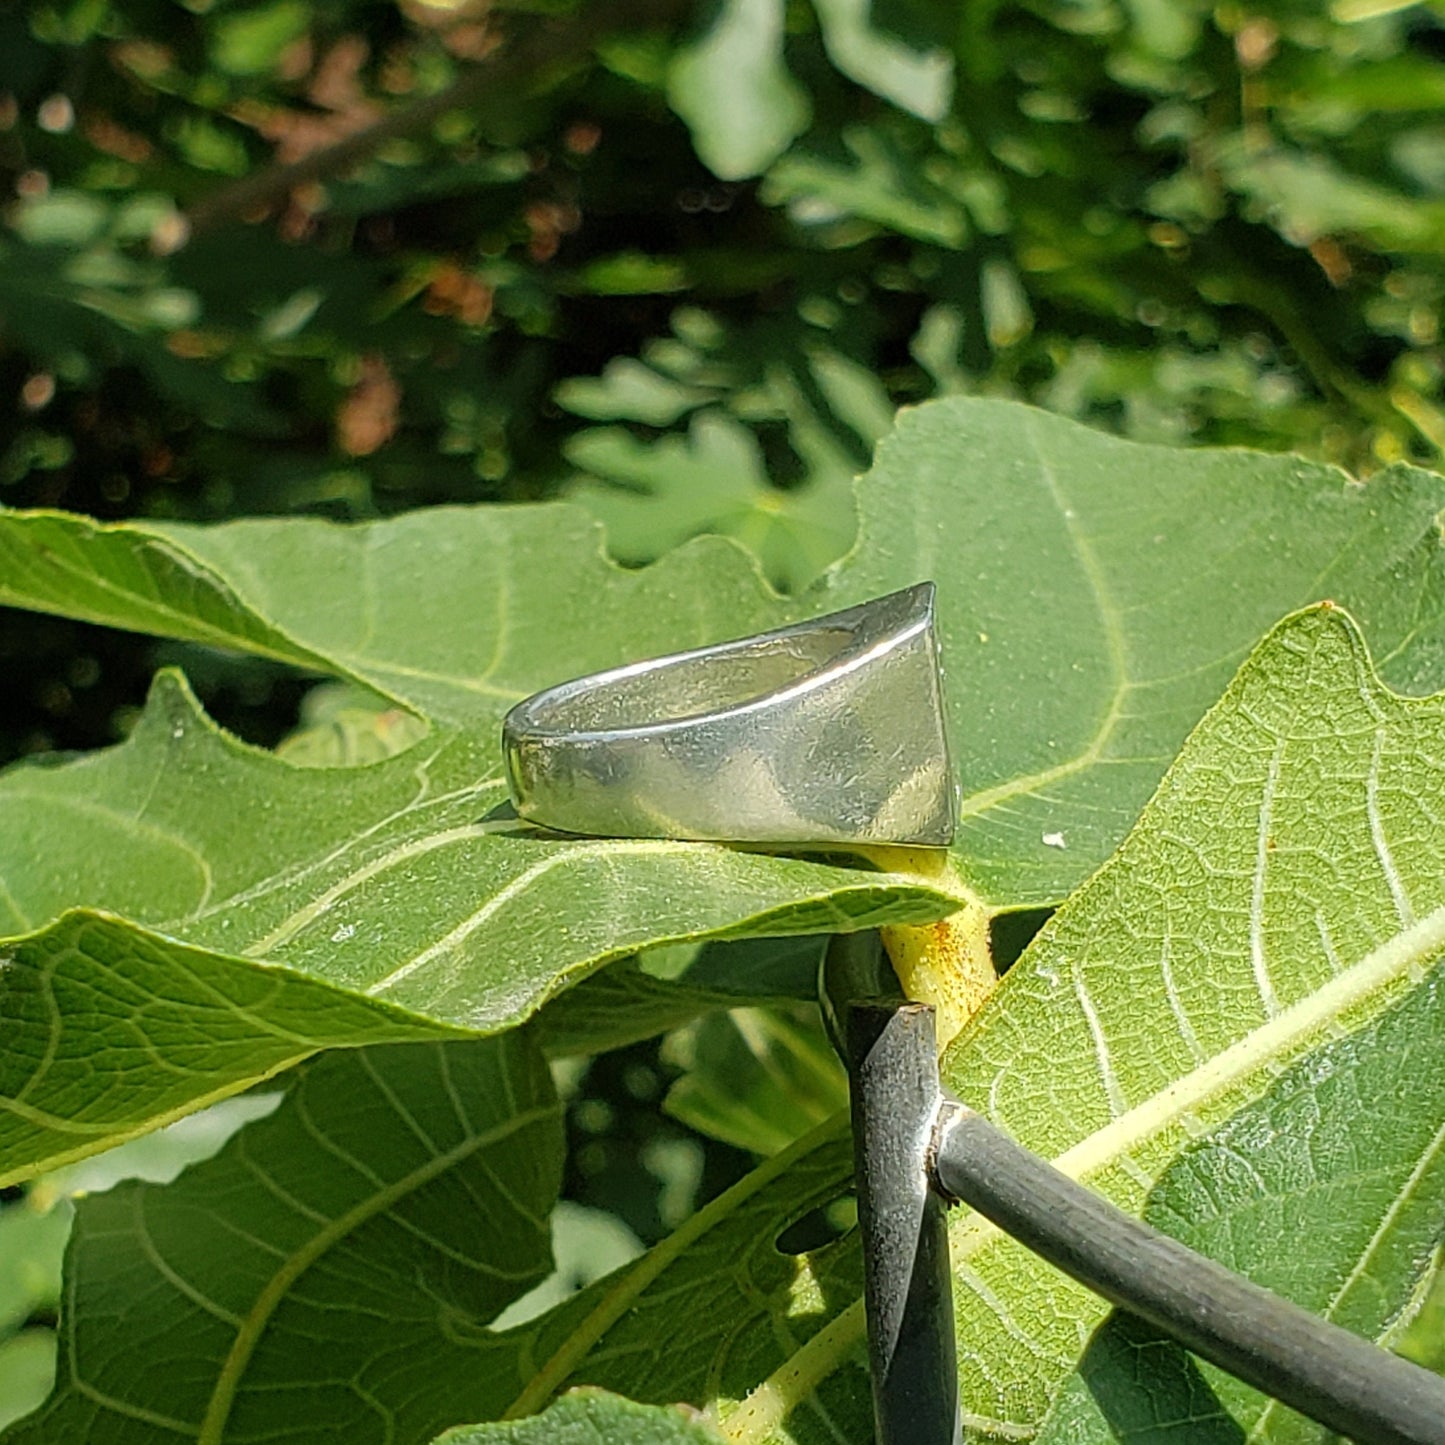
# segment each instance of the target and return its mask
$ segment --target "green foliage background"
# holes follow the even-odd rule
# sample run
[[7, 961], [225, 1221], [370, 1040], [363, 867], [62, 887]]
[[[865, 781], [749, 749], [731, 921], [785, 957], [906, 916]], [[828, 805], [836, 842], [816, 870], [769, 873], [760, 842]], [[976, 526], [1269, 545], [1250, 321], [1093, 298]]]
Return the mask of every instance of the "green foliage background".
[[[641, 561], [697, 530], [725, 530], [753, 545], [778, 583], [798, 586], [846, 549], [853, 531], [848, 487], [898, 404], [952, 391], [1017, 396], [1141, 439], [1286, 447], [1367, 473], [1384, 460], [1438, 462], [1445, 443], [1439, 327], [1445, 223], [1445, 32], [1431, 7], [1377, 3], [1221, 5], [1080, 0], [1024, 5], [880, 2], [869, 25], [841, 0], [434, 7], [423, 3], [72, 2], [13, 5], [0, 12], [0, 193], [0, 501], [115, 515], [212, 517], [302, 510], [358, 518], [433, 502], [579, 493], [607, 520], [617, 556]], [[9, 754], [104, 740], [140, 700], [153, 657], [63, 623], [0, 625], [0, 654], [20, 670], [3, 741]], [[290, 677], [188, 656], [188, 671], [222, 719], [269, 743], [289, 725], [301, 690]], [[311, 165], [324, 179], [288, 188], [286, 164]], [[329, 152], [385, 117], [385, 135]]]
[[[851, 484], [902, 404], [954, 393], [1018, 398], [1141, 440], [1290, 449], [1364, 474], [1399, 459], [1439, 467], [1445, 452], [1445, 26], [1431, 5], [1066, 0], [961, 6], [940, 0], [740, 0], [437, 6], [388, 0], [62, 0], [0, 10], [0, 504], [191, 521], [300, 512], [363, 519], [442, 502], [576, 496], [605, 521], [614, 556], [642, 563], [698, 532], [726, 532], [750, 546], [777, 587], [796, 592], [847, 551], [855, 533]], [[306, 716], [335, 729], [326, 746], [393, 751], [337, 696], [264, 662], [4, 612], [0, 632], [10, 705], [0, 720], [0, 757], [91, 747], [125, 734], [156, 664], [180, 661], [211, 714], [252, 740], [274, 744]], [[626, 1222], [621, 1253], [656, 1239], [746, 1166], [747, 1155], [658, 1118], [655, 1105], [687, 1059], [737, 1050], [737, 1039], [691, 1034], [601, 1058], [571, 1084], [568, 1197]], [[0, 1398], [29, 1399], [45, 1373], [63, 1211], [41, 1214], [51, 1194], [0, 1211], [12, 1272], [0, 1267]], [[682, 1089], [673, 1112], [760, 1153], [775, 1144]]]
[[[1445, 442], [1439, 321], [1445, 229], [1445, 33], [1430, 7], [1374, 3], [1226, 5], [1079, 0], [1016, 6], [891, 0], [867, 12], [840, 0], [435, 7], [422, 3], [71, 2], [9, 6], [0, 17], [0, 188], [10, 196], [0, 248], [0, 500], [95, 513], [203, 518], [307, 510], [360, 518], [426, 503], [578, 492], [608, 521], [616, 554], [641, 561], [697, 530], [726, 530], [753, 545], [778, 583], [797, 587], [847, 548], [852, 532], [848, 486], [899, 404], [954, 390], [1014, 396], [1144, 439], [1292, 448], [1367, 473], [1384, 460], [1438, 461]], [[150, 660], [33, 623], [0, 632], [0, 653], [29, 657], [10, 751], [87, 743], [142, 689]], [[200, 683], [227, 717], [274, 740], [273, 677], [211, 665]], [[388, 132], [348, 153], [327, 150], [385, 117]], [[290, 188], [285, 163], [323, 173]]]

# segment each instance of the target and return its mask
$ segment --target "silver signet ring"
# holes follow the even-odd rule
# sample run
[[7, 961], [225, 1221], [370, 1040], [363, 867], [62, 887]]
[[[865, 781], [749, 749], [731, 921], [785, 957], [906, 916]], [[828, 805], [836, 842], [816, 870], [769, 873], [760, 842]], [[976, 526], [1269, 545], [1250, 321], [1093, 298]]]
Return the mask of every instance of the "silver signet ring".
[[926, 582], [833, 614], [744, 639], [623, 666], [550, 687], [514, 706], [502, 723], [503, 750], [514, 804], [520, 817], [555, 830], [603, 837], [662, 838], [777, 844], [900, 844], [946, 847], [955, 829], [955, 789], [948, 754], [934, 617], [934, 583]]

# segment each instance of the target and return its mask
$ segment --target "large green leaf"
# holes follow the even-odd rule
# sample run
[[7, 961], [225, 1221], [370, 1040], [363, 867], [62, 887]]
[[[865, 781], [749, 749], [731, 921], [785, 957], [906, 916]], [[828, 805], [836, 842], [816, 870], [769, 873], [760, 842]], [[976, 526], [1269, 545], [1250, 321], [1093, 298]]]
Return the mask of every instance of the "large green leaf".
[[[717, 539], [698, 539], [642, 571], [624, 572], [602, 557], [596, 526], [566, 506], [437, 510], [355, 528], [308, 520], [108, 527], [58, 514], [0, 513], [0, 600], [249, 651], [334, 673], [414, 712], [427, 730], [409, 748], [360, 767], [306, 767], [241, 744], [212, 726], [176, 677], [162, 676], [130, 740], [65, 766], [20, 765], [0, 778], [0, 928], [66, 954], [75, 984], [57, 1008], [28, 970], [0, 973], [7, 1057], [32, 1106], [84, 1120], [100, 1091], [94, 1079], [40, 1098], [53, 1059], [83, 1056], [90, 1039], [89, 994], [133, 987], [164, 998], [166, 969], [194, 974], [201, 953], [229, 991], [263, 996], [299, 977], [364, 998], [330, 1011], [282, 1056], [265, 1005], [225, 1016], [233, 1074], [195, 1087], [195, 1104], [321, 1046], [396, 1037], [420, 1021], [487, 1031], [513, 1023], [605, 961], [672, 939], [829, 931], [936, 917], [975, 899], [994, 911], [1056, 902], [1108, 856], [1196, 720], [1256, 637], [1292, 606], [1327, 594], [1361, 615], [1392, 683], [1423, 691], [1445, 680], [1440, 478], [1403, 468], [1361, 486], [1328, 469], [1240, 452], [1180, 453], [1122, 443], [1022, 407], [956, 399], [907, 412], [859, 490], [860, 539], [855, 552], [803, 598], [773, 598], [742, 551]], [[954, 757], [963, 783], [962, 827], [950, 861], [879, 850], [871, 863], [666, 841], [565, 840], [522, 825], [505, 812], [497, 727], [504, 709], [528, 691], [571, 675], [829, 610], [928, 577], [937, 578]], [[180, 1110], [205, 1039], [142, 1009], [112, 1079], [135, 1101], [121, 1134]], [[110, 910], [103, 961], [46, 941], [45, 924], [72, 907]], [[94, 1128], [68, 1152], [102, 1147], [115, 1136]], [[41, 1158], [34, 1150], [4, 1162], [13, 1171]]]
[[[1264, 1097], [1178, 1157], [1151, 1194], [1144, 1215], [1174, 1236], [1274, 1290], [1366, 1337], [1380, 1338], [1395, 1325], [1445, 1233], [1445, 1156], [1436, 1083], [1445, 1064], [1445, 976], [1439, 972], [1368, 1028], [1316, 1050], [1291, 1068]], [[1159, 1445], [1199, 1445], [1248, 1438], [1261, 1441], [1322, 1441], [1328, 1434], [1126, 1316], [1114, 1315], [1096, 1332], [1039, 1437], [1040, 1445], [1102, 1445], [1123, 1438]]]
[[100, 1150], [246, 1087], [329, 1046], [427, 1039], [459, 1032], [288, 969], [178, 944], [103, 914], [72, 912], [37, 933], [17, 939], [7, 947], [0, 1024], [0, 1183], [24, 1178]]
[[[1377, 681], [1357, 630], [1337, 609], [1317, 609], [1287, 621], [1262, 645], [1194, 735], [1119, 853], [1054, 916], [943, 1060], [950, 1086], [1025, 1143], [1128, 1208], [1176, 1229], [1201, 1214], [1192, 1240], [1358, 1329], [1377, 1334], [1414, 1295], [1445, 1205], [1445, 1172], [1438, 1167], [1438, 1091], [1429, 1085], [1445, 1068], [1440, 960], [1445, 957], [1445, 836], [1437, 824], [1445, 783], [1445, 697], [1404, 699]], [[713, 1403], [734, 1442], [866, 1438], [867, 1402], [855, 1247], [849, 1240], [802, 1261], [783, 1258], [772, 1243], [787, 1225], [846, 1191], [850, 1168], [840, 1123], [783, 1151], [637, 1264], [495, 1347], [543, 1367], [509, 1405], [513, 1411], [539, 1408], [553, 1389], [588, 1382], [646, 1399]], [[966, 1211], [951, 1222], [963, 1405], [981, 1437], [1020, 1438], [1037, 1430], [1061, 1397], [1107, 1307]], [[1246, 1136], [1250, 1169], [1237, 1169], [1221, 1216], [1204, 1217], [1213, 1169], [1239, 1155]], [[1326, 1142], [1335, 1155], [1308, 1199], [1297, 1197], [1302, 1157]], [[1329, 1214], [1332, 1227], [1311, 1234], [1309, 1262], [1296, 1264], [1301, 1223]], [[1385, 1091], [1389, 1110], [1361, 1107], [1363, 1089]]]
[[[4, 515], [0, 590], [14, 600], [321, 665], [390, 693], [425, 716], [430, 730], [411, 749], [363, 767], [304, 767], [245, 746], [213, 727], [177, 676], [163, 673], [126, 744], [65, 767], [19, 767], [0, 780], [0, 810], [11, 846], [1, 861], [3, 930], [23, 937], [0, 981], [6, 1106], [0, 1173], [9, 1178], [97, 1149], [329, 1046], [426, 1036], [417, 1008], [447, 1027], [495, 1028], [522, 1017], [576, 973], [645, 944], [709, 933], [809, 931], [863, 925], [896, 911], [923, 917], [957, 894], [924, 879], [715, 847], [657, 842], [571, 843], [487, 814], [503, 801], [497, 726], [504, 707], [540, 681], [626, 657], [638, 635], [657, 651], [725, 629], [691, 621], [657, 601], [685, 589], [665, 563], [642, 589], [600, 557], [595, 527], [571, 511], [544, 508], [437, 514], [373, 532], [281, 523], [246, 524], [247, 537], [192, 529], [184, 535], [211, 548], [211, 566], [166, 536], [51, 516]], [[717, 543], [702, 549], [703, 607], [767, 622], [773, 608], [743, 554]], [[527, 561], [559, 543], [571, 559], [574, 616], [590, 616], [595, 630], [566, 636], [541, 618], [568, 593]], [[677, 860], [710, 854], [719, 872], [697, 894], [676, 888]], [[366, 581], [375, 545], [407, 561], [402, 571]], [[96, 997], [116, 1046], [100, 1053]], [[470, 612], [477, 626], [459, 639], [447, 619]], [[121, 917], [82, 912], [45, 927], [77, 902]], [[426, 574], [448, 574], [444, 586], [418, 592]], [[268, 620], [284, 615], [303, 642]], [[737, 884], [752, 898], [739, 915]]]
[[[18, 1198], [0, 1207], [0, 1428], [31, 1412], [43, 1403], [53, 1387], [57, 1338], [54, 1321], [62, 1299], [62, 1264], [73, 1217], [72, 1197], [104, 1190], [133, 1177], [167, 1184], [190, 1164], [213, 1156], [243, 1124], [268, 1115], [280, 1101], [280, 1094], [263, 1090], [226, 1101], [37, 1181]], [[7, 1335], [15, 1324], [23, 1327]]]
[[[1379, 684], [1358, 631], [1334, 609], [1320, 609], [1283, 624], [1245, 668], [1190, 742], [1119, 854], [1051, 921], [1011, 973], [1002, 1006], [960, 1037], [944, 1061], [949, 1084], [1011, 1133], [1132, 1209], [1142, 1209], [1152, 1183], [1199, 1131], [1226, 1121], [1273, 1086], [1280, 1067], [1335, 1035], [1357, 1029], [1428, 980], [1445, 951], [1445, 834], [1431, 824], [1445, 781], [1445, 698], [1404, 699]], [[1080, 1332], [1100, 1316], [1098, 1303], [1079, 1290], [1062, 1290], [1021, 1250], [967, 1220], [955, 1232], [955, 1258], [969, 1289], [960, 1295], [961, 1372], [971, 1410], [986, 1420], [1035, 1422], [1058, 1384], [1050, 1361], [1070, 1359]], [[1367, 1238], [1388, 1213], [1378, 1196], [1358, 1189], [1335, 1201], [1353, 1222], [1313, 1241], [1322, 1268], [1349, 1274], [1360, 1234]], [[1438, 1097], [1427, 1087], [1396, 1104], [1401, 1134], [1438, 1128]], [[1370, 1150], [1384, 1125], [1372, 1111], [1336, 1110], [1332, 1126], [1361, 1153]], [[1423, 1022], [1410, 1034], [1421, 1067], [1439, 1070], [1445, 1031]], [[1260, 1142], [1260, 1155], [1292, 1157], [1298, 1142], [1284, 1132]], [[1005, 1288], [1016, 1306], [996, 1312], [987, 1300]], [[1397, 1309], [1415, 1281], [1395, 1279]], [[1004, 1350], [1014, 1359], [1011, 1373], [997, 1368]], [[1018, 1330], [1030, 1340], [1027, 1356], [1018, 1353]]]
[[1007, 404], [947, 399], [904, 413], [860, 489], [860, 540], [853, 554], [827, 578], [814, 606], [833, 606], [912, 580], [936, 578], [954, 762], [964, 792], [953, 864], [980, 898], [1000, 909], [1055, 903], [1092, 872], [1115, 847], [1194, 725], [1262, 634], [1296, 606], [1330, 598], [1361, 620], [1387, 683], [1420, 694], [1445, 686], [1445, 554], [1438, 519], [1445, 506], [1445, 480], [1417, 469], [1395, 468], [1359, 485], [1332, 468], [1236, 450], [1186, 452], [1120, 442], [1040, 412]]
[[[476, 1368], [476, 1345], [499, 1310], [545, 1276], [551, 1266], [547, 1217], [561, 1179], [561, 1120], [548, 1072], [524, 1031], [496, 1039], [338, 1051], [301, 1070], [278, 1112], [242, 1131], [216, 1158], [192, 1168], [172, 1185], [128, 1184], [79, 1202], [67, 1263], [57, 1390], [42, 1410], [6, 1435], [7, 1445], [74, 1440], [122, 1445], [180, 1436], [210, 1445], [247, 1440], [310, 1442], [338, 1430], [354, 1441], [422, 1442], [468, 1418], [487, 1394]], [[135, 1368], [142, 1341], [152, 1369]]]

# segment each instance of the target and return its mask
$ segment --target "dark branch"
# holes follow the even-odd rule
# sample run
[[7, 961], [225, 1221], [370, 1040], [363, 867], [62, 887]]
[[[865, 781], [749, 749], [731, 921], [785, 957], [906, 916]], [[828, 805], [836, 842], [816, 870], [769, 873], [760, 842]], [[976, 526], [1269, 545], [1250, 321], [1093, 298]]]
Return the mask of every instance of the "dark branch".
[[185, 239], [278, 205], [297, 187], [345, 174], [370, 158], [385, 143], [423, 133], [448, 113], [470, 108], [485, 96], [574, 63], [586, 56], [600, 34], [643, 25], [670, 25], [687, 9], [681, 0], [648, 0], [632, 4], [589, 4], [567, 19], [540, 23], [501, 44], [491, 56], [470, 66], [445, 90], [397, 108], [373, 124], [294, 162], [268, 167], [222, 187], [193, 206], [185, 215]]

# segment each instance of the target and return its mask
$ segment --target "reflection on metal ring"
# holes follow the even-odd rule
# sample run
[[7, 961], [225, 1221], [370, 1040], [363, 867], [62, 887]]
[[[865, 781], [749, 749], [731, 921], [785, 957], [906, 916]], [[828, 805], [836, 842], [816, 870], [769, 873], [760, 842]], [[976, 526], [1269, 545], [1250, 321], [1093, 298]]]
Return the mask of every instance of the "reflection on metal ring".
[[504, 755], [515, 807], [524, 819], [561, 831], [595, 836], [691, 839], [778, 844], [897, 844], [946, 847], [955, 830], [955, 788], [948, 755], [934, 618], [934, 584], [928, 581], [839, 612], [748, 638], [624, 666], [553, 686], [517, 704], [503, 721]]

